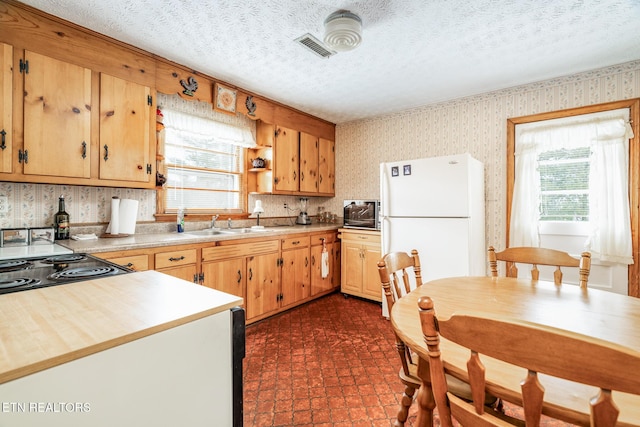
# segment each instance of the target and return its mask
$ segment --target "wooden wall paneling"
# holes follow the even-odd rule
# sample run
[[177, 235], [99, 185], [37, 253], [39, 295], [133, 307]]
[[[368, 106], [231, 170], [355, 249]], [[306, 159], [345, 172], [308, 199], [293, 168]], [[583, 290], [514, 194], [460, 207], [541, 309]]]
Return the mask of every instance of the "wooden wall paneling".
[[43, 12], [12, 0], [1, 0], [0, 5], [0, 41], [11, 44], [17, 49], [28, 49], [32, 51], [82, 66], [88, 66], [92, 69], [144, 85], [155, 87], [155, 59], [149, 54], [142, 50], [79, 26], [73, 23], [54, 17]]
[[[185, 99], [209, 103], [213, 104], [213, 80], [209, 77], [198, 72], [181, 66], [172, 62], [162, 59], [158, 59], [156, 69], [156, 88], [158, 92], [165, 94], [177, 94]], [[181, 79], [186, 81], [190, 77], [194, 77], [198, 83], [198, 87], [193, 96], [188, 96], [183, 93], [184, 89], [180, 83]]]

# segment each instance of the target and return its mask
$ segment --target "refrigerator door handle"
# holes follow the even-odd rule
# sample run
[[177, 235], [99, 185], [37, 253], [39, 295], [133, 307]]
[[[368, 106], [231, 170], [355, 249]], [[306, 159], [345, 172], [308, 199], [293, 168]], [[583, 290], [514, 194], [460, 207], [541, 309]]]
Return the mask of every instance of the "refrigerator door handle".
[[381, 225], [382, 232], [381, 233], [381, 244], [382, 256], [386, 255], [390, 250], [391, 244], [390, 239], [391, 241], [391, 236], [390, 232], [391, 222], [388, 217], [384, 216], [381, 220], [382, 224]]
[[380, 163], [380, 177], [381, 199], [380, 197], [381, 205], [381, 216], [384, 220], [389, 214], [389, 206], [388, 200], [390, 183], [389, 181], [389, 177], [387, 173], [387, 168], [385, 163]]

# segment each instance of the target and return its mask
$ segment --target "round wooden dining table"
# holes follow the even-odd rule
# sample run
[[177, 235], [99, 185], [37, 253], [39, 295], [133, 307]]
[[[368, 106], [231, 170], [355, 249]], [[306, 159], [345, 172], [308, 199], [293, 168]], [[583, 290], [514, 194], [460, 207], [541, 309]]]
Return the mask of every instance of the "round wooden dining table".
[[[430, 281], [412, 291], [394, 304], [390, 317], [394, 329], [400, 339], [419, 356], [419, 370], [423, 383], [418, 395], [419, 412], [417, 421], [421, 427], [431, 425], [431, 414], [433, 403], [429, 380], [427, 348], [423, 337], [418, 311], [418, 299], [422, 296], [430, 296], [434, 302], [436, 316], [440, 319], [448, 319], [452, 314], [471, 311], [486, 316], [499, 315], [528, 321], [563, 329], [612, 342], [640, 352], [640, 299], [595, 289], [590, 289], [568, 284], [556, 285], [551, 282], [501, 277], [454, 277]], [[540, 380], [545, 389], [545, 414], [579, 425], [589, 425], [589, 399], [597, 394], [597, 388], [541, 375]], [[486, 368], [487, 387], [491, 393], [517, 405], [521, 405], [520, 382], [525, 379], [526, 370], [481, 355], [481, 359]], [[448, 373], [466, 381], [466, 363], [470, 355], [469, 350], [441, 338], [440, 346], [445, 369]], [[613, 397], [620, 410], [618, 426], [640, 426], [640, 397], [613, 391]], [[545, 352], [553, 352], [558, 350], [551, 348], [539, 348]], [[630, 372], [629, 375], [640, 375], [640, 372]], [[556, 357], [560, 358], [564, 355], [559, 352]]]

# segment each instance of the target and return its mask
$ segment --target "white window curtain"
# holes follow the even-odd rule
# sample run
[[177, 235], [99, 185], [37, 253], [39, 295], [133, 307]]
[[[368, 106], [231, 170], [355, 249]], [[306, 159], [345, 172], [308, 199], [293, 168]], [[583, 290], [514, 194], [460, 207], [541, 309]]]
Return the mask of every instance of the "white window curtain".
[[256, 144], [251, 131], [247, 129], [175, 111], [163, 107], [162, 112], [165, 118], [165, 129], [168, 139], [173, 132], [180, 136], [184, 135], [186, 139], [208, 141], [231, 144], [246, 148], [255, 146]]
[[540, 182], [537, 163], [539, 154], [552, 149], [575, 148], [587, 143], [591, 146], [590, 169], [590, 214], [590, 235], [584, 247], [596, 258], [606, 261], [628, 264], [633, 263], [628, 192], [628, 140], [634, 136], [629, 121], [629, 109], [621, 109], [572, 117], [525, 124], [516, 126], [515, 175], [510, 228], [510, 246], [540, 246], [539, 228]]

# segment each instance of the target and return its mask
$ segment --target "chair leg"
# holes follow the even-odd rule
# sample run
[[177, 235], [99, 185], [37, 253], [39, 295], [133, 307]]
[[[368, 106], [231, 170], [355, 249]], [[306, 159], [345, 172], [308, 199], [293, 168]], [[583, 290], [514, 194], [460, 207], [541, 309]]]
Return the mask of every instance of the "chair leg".
[[415, 393], [416, 389], [412, 386], [406, 385], [401, 401], [400, 408], [397, 415], [396, 420], [393, 427], [404, 427], [406, 420], [407, 420], [410, 407], [413, 401], [413, 397]]
[[423, 381], [423, 384], [418, 391], [417, 402], [419, 408], [415, 426], [418, 427], [433, 427], [433, 413], [436, 405], [430, 384]]

